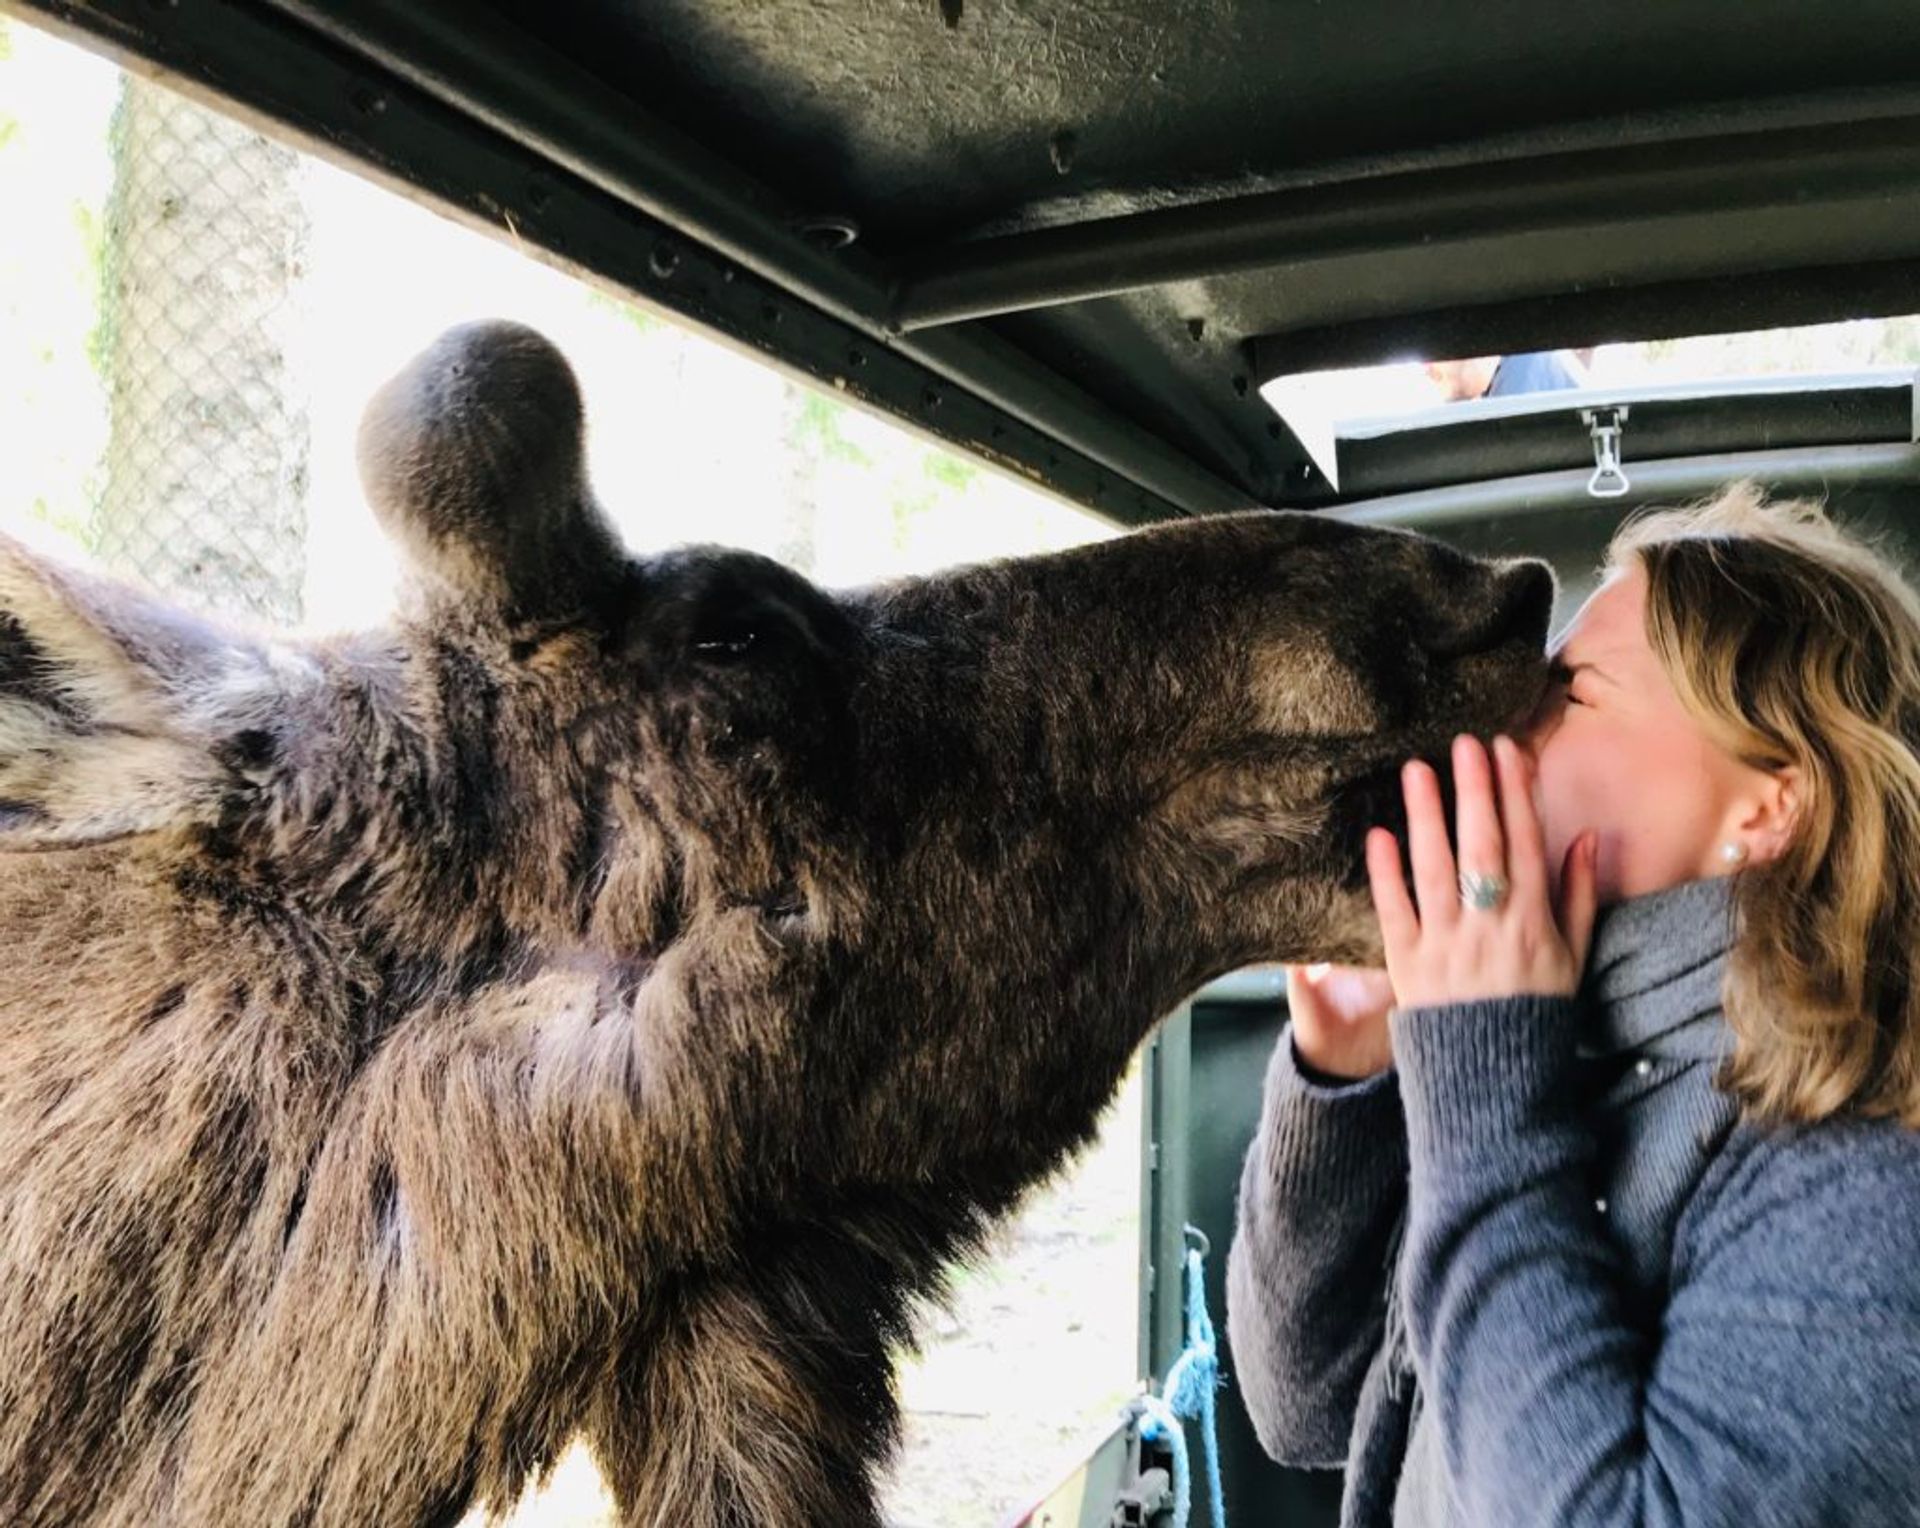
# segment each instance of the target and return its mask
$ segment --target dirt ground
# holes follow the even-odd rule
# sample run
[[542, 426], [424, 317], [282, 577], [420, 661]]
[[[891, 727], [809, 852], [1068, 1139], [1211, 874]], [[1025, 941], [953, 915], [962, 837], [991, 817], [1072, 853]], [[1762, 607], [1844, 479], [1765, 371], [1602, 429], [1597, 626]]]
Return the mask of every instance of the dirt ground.
[[1137, 1364], [1138, 1215], [1140, 1186], [1140, 1093], [1137, 1068], [1104, 1123], [1100, 1139], [1068, 1173], [1036, 1195], [1005, 1230], [991, 1260], [957, 1280], [951, 1311], [930, 1319], [920, 1355], [902, 1363], [900, 1383], [907, 1414], [907, 1441], [884, 1500], [898, 1528], [993, 1528], [1011, 1511], [1036, 1499], [1107, 1430], [1134, 1389]]
[[[1104, 1123], [1099, 1141], [1067, 1173], [1035, 1195], [1002, 1233], [989, 1259], [957, 1275], [950, 1307], [924, 1322], [922, 1351], [902, 1360], [899, 1383], [906, 1410], [906, 1444], [885, 1490], [885, 1508], [896, 1528], [993, 1528], [1014, 1510], [1035, 1500], [1103, 1435], [1134, 1389], [1136, 1371], [1140, 1092], [1137, 1067]], [[502, 1522], [506, 1528], [615, 1528], [615, 1520], [591, 1460], [577, 1447], [565, 1457], [546, 1490], [532, 1493]]]

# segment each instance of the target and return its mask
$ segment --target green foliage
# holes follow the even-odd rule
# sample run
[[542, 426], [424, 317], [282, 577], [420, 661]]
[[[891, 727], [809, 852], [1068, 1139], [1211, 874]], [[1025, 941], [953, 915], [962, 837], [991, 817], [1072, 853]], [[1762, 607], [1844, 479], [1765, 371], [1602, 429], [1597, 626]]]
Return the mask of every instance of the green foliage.
[[77, 549], [90, 549], [91, 539], [90, 516], [83, 512], [76, 512], [71, 509], [57, 509], [42, 495], [36, 495], [28, 507], [29, 518], [52, 528], [70, 542]]
[[972, 486], [982, 469], [976, 464], [967, 462], [945, 451], [930, 449], [923, 462], [923, 472], [926, 477], [943, 486], [963, 492]]
[[105, 221], [99, 211], [84, 203], [76, 202], [72, 210], [73, 222], [82, 244], [88, 281], [95, 295], [94, 320], [84, 338], [85, 351], [92, 369], [103, 380], [107, 378], [111, 351], [110, 308], [108, 300], [108, 239]]
[[1920, 365], [1920, 318], [1909, 316], [1730, 334], [1699, 336], [1642, 342], [1636, 347], [1643, 362], [1675, 379], [1841, 373], [1878, 367]]
[[930, 488], [918, 493], [899, 492], [890, 505], [894, 550], [903, 551], [910, 545], [914, 522], [933, 510], [936, 498], [936, 492]]
[[643, 333], [651, 333], [668, 329], [669, 325], [662, 319], [635, 303], [619, 299], [597, 288], [589, 288], [587, 298], [589, 307], [614, 314], [637, 331]]
[[1880, 326], [1871, 360], [1876, 365], [1920, 366], [1920, 318], [1902, 317], [1885, 320]]
[[[4, 150], [19, 133], [20, 125], [18, 119], [0, 110], [0, 150]], [[0, 16], [0, 65], [9, 62], [12, 57], [12, 43], [5, 16]]]
[[848, 407], [822, 394], [810, 390], [805, 392], [787, 442], [794, 449], [823, 460], [843, 462], [862, 467], [875, 465], [869, 453], [847, 437], [843, 427]]

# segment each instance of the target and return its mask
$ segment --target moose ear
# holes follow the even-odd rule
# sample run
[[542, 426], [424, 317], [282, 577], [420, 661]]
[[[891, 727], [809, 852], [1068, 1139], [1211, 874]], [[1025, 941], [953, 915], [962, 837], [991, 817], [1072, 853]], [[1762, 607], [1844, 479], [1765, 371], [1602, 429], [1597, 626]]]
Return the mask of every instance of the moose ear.
[[211, 743], [230, 728], [270, 724], [280, 692], [264, 652], [141, 593], [59, 567], [0, 536], [0, 850], [70, 845], [214, 820], [226, 776]]
[[432, 597], [477, 604], [509, 619], [552, 619], [580, 612], [617, 581], [624, 554], [590, 494], [585, 475], [581, 399], [573, 373], [557, 349], [540, 334], [521, 325], [496, 320], [451, 329], [379, 390], [364, 413], [358, 441], [360, 473], [371, 505], [387, 532], [399, 542]]

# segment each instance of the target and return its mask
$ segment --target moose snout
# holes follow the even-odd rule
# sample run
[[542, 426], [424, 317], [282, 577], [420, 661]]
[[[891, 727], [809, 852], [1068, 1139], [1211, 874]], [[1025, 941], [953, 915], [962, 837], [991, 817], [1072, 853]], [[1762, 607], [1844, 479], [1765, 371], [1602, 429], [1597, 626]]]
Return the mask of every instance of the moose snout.
[[1536, 649], [1544, 647], [1555, 593], [1554, 577], [1546, 564], [1533, 560], [1516, 560], [1461, 570], [1463, 575], [1449, 581], [1449, 598], [1436, 602], [1420, 632], [1421, 646], [1434, 657], [1445, 659], [1467, 658], [1514, 644]]

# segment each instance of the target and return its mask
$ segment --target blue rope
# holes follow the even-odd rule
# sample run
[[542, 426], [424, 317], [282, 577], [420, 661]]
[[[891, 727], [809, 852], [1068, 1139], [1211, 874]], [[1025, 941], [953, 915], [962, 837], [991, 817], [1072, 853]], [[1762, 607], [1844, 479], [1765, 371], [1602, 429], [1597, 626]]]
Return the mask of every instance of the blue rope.
[[[1202, 1452], [1206, 1467], [1212, 1528], [1227, 1528], [1217, 1439], [1215, 1400], [1220, 1380], [1214, 1328], [1205, 1301], [1203, 1250], [1189, 1246], [1185, 1264], [1185, 1309], [1186, 1345], [1169, 1368], [1160, 1395], [1142, 1398], [1142, 1437], [1165, 1440], [1172, 1457], [1172, 1486], [1175, 1500], [1171, 1528], [1188, 1528], [1191, 1509], [1191, 1468], [1184, 1421], [1199, 1422]], [[1205, 1239], [1188, 1227], [1189, 1234]]]

